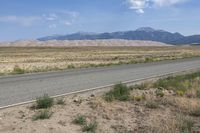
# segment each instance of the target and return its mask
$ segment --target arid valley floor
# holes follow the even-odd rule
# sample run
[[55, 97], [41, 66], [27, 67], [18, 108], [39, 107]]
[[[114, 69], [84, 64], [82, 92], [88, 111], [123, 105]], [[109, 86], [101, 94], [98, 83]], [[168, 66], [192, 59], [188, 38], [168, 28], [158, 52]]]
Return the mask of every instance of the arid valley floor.
[[0, 75], [15, 74], [37, 72], [50, 71], [70, 69], [77, 68], [82, 68], [93, 67], [114, 65], [121, 64], [131, 64], [156, 61], [183, 58], [191, 57], [200, 56], [200, 46], [183, 46], [175, 47], [177, 46], [158, 47], [152, 46], [154, 47], [0, 47]]

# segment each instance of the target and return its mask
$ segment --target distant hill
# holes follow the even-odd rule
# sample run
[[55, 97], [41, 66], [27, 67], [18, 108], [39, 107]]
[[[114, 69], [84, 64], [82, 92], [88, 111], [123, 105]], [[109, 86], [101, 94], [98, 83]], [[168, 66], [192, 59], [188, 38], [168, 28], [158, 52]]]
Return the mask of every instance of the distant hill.
[[117, 39], [132, 40], [155, 41], [170, 44], [180, 45], [183, 44], [195, 44], [200, 43], [200, 35], [188, 36], [183, 36], [182, 34], [178, 33], [172, 33], [167, 31], [161, 30], [156, 30], [152, 28], [148, 27], [144, 27], [131, 31], [118, 32], [106, 33], [99, 33], [101, 34], [90, 33], [80, 32], [72, 34], [65, 35], [61, 35], [49, 36], [37, 39], [40, 41], [57, 40], [87, 40], [112, 39]]
[[172, 46], [164, 43], [151, 41], [143, 41], [129, 40], [111, 39], [102, 39], [100, 40], [53, 40], [47, 41], [29, 40], [24, 40], [12, 42], [6, 43], [0, 43], [0, 46], [6, 46], [23, 47], [41, 47], [45, 46], [50, 47], [48, 46], [55, 47], [71, 47], [78, 46], [76, 47], [83, 46], [111, 46], [109, 47], [116, 46]]

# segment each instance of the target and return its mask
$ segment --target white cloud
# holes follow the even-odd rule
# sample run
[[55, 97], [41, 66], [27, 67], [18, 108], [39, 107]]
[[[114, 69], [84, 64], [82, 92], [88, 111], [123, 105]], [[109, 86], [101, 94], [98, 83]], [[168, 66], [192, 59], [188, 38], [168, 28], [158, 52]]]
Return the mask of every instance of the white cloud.
[[129, 6], [129, 8], [134, 10], [138, 13], [144, 13], [144, 9], [146, 8], [155, 7], [161, 7], [174, 5], [179, 4], [190, 0], [125, 0], [128, 2]]
[[13, 15], [9, 16], [0, 16], [0, 22], [9, 23], [14, 23], [24, 26], [30, 26], [36, 22], [41, 20], [43, 18], [36, 16], [16, 16]]
[[80, 14], [78, 12], [72, 11], [62, 11], [59, 13], [62, 13], [66, 15], [70, 16], [74, 18], [77, 18]]
[[144, 10], [142, 9], [138, 9], [137, 8], [136, 13], [143, 14], [144, 12]]
[[144, 10], [142, 10], [148, 6], [148, 0], [128, 0], [128, 2], [130, 5], [130, 9], [132, 9], [136, 10], [137, 13], [144, 13]]
[[0, 16], [0, 23], [4, 23], [17, 24], [23, 26], [31, 26], [37, 23], [41, 25], [44, 25], [49, 27], [50, 28], [57, 28], [59, 26], [71, 26], [77, 18], [79, 15], [79, 13], [78, 12], [68, 11], [63, 11], [61, 12], [59, 11], [57, 12], [45, 14], [38, 16], [20, 16], [12, 15], [4, 16]]
[[164, 6], [168, 6], [177, 4], [182, 3], [188, 1], [186, 0], [152, 0], [155, 5], [160, 7]]
[[79, 13], [78, 12], [68, 11], [57, 11], [57, 12], [55, 11], [54, 13], [44, 14], [42, 16], [45, 22], [49, 24], [49, 28], [56, 28], [61, 25], [66, 26], [71, 26], [75, 20], [76, 20], [79, 15]]
[[47, 15], [45, 13], [43, 16], [46, 20], [53, 21], [57, 19], [58, 17], [55, 13], [51, 13]]

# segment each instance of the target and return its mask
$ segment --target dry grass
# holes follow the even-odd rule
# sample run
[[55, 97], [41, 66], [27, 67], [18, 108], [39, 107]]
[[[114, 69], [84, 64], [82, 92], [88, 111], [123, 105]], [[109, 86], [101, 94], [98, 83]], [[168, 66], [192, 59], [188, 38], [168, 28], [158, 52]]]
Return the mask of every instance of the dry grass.
[[15, 66], [19, 67], [21, 71], [26, 72], [36, 72], [58, 70], [69, 69], [87, 67], [91, 67], [104, 66], [116, 64], [124, 64], [156, 61], [170, 59], [184, 58], [189, 57], [200, 56], [200, 47], [193, 47], [188, 46], [184, 47], [0, 47], [0, 74], [6, 74], [13, 73]]

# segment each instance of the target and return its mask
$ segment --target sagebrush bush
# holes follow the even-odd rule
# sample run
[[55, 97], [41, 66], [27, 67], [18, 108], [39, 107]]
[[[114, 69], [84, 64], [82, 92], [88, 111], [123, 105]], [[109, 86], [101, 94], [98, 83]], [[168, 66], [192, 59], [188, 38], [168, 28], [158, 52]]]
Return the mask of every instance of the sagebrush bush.
[[13, 68], [13, 72], [11, 73], [18, 74], [24, 74], [25, 72], [25, 70], [21, 68], [17, 65]]
[[46, 110], [42, 110], [38, 112], [33, 116], [33, 120], [36, 120], [41, 119], [41, 120], [45, 119], [49, 119], [52, 115], [53, 113], [48, 110], [44, 109]]
[[45, 95], [36, 99], [36, 108], [39, 109], [48, 108], [52, 107], [54, 102], [53, 98], [49, 97], [48, 94], [43, 94]]

